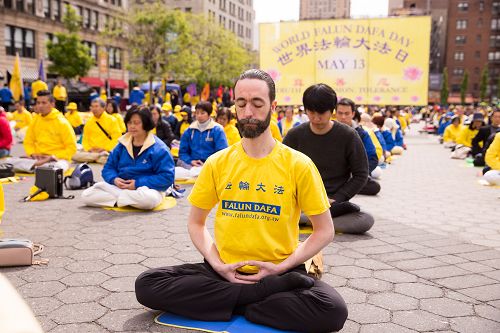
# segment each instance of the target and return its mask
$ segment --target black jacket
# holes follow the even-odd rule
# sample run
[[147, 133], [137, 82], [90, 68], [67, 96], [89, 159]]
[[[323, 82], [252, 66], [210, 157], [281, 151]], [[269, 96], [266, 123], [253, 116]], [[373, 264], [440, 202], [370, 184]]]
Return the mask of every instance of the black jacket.
[[[500, 127], [494, 127], [490, 125], [488, 125], [480, 128], [478, 132], [472, 141], [472, 151], [471, 151], [473, 156], [477, 155], [479, 153], [485, 153], [484, 149], [486, 146], [486, 144], [491, 135], [500, 131]], [[478, 145], [482, 142], [482, 148]]]
[[175, 137], [171, 128], [170, 124], [166, 121], [162, 119], [160, 119], [157, 125], [156, 130], [156, 136], [162, 140], [170, 149], [171, 147], [171, 143], [175, 138]]

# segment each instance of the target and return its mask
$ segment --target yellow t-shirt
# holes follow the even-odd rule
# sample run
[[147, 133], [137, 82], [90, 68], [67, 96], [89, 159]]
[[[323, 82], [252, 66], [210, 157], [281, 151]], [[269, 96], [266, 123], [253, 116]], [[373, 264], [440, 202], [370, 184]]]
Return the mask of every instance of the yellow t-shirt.
[[455, 126], [451, 124], [446, 127], [444, 132], [443, 135], [443, 141], [445, 142], [449, 142], [456, 143], [461, 130], [461, 126]]
[[73, 128], [76, 128], [83, 124], [83, 121], [81, 116], [79, 112], [77, 111], [69, 111], [65, 113], [66, 120], [67, 118]]
[[271, 133], [274, 139], [279, 140], [277, 141], [281, 142], [283, 141], [283, 137], [282, 137], [278, 126], [276, 122], [272, 120], [271, 119], [269, 127], [270, 126]]
[[30, 125], [32, 120], [32, 114], [24, 108], [22, 112], [20, 112], [16, 111], [12, 113], [12, 118], [16, 123], [15, 127], [14, 127], [16, 130], [21, 129]]
[[180, 127], [179, 133], [180, 131], [180, 135], [182, 138], [183, 133], [189, 128], [190, 124], [187, 122], [183, 122]]
[[[307, 215], [317, 215], [327, 211], [330, 206], [320, 174], [309, 157], [278, 142], [268, 156], [260, 159], [251, 158], [244, 152], [241, 141], [211, 156], [204, 165], [188, 198], [191, 204], [202, 209], [210, 210], [218, 203], [215, 219], [215, 242], [222, 261], [226, 263], [233, 263], [246, 260], [257, 260], [276, 263], [280, 263], [292, 254], [298, 246], [299, 227], [298, 223], [301, 210]], [[240, 271], [252, 273], [257, 271], [257, 267], [245, 266]]]
[[229, 146], [233, 144], [241, 141], [241, 137], [238, 130], [234, 125], [229, 124], [224, 127], [224, 130], [228, 143]]
[[112, 116], [116, 119], [120, 129], [120, 131], [123, 135], [127, 130], [126, 126], [124, 122], [124, 118], [118, 113], [114, 113], [110, 115]]
[[53, 89], [53, 95], [56, 100], [62, 101], [66, 101], [67, 97], [67, 92], [65, 87], [56, 85]]

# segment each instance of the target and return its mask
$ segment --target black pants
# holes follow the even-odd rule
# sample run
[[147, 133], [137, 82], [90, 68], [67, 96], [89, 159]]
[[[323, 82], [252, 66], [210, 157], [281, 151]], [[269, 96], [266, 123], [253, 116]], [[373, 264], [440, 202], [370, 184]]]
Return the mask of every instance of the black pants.
[[373, 178], [368, 177], [367, 183], [365, 185], [362, 189], [358, 194], [367, 195], [375, 195], [379, 193], [381, 189], [381, 187], [379, 183], [372, 179]]
[[[252, 322], [285, 330], [292, 330], [302, 332], [328, 332], [341, 330], [347, 318], [347, 308], [344, 301], [334, 288], [321, 281], [317, 280], [311, 289], [301, 289], [273, 294], [261, 301], [247, 305], [245, 308], [237, 308], [236, 304], [242, 285], [228, 282], [215, 272], [207, 262], [196, 264], [187, 264], [176, 266], [151, 269], [141, 274], [137, 279], [135, 285], [136, 296], [138, 301], [145, 306], [153, 309], [166, 311], [194, 319], [206, 321], [229, 321], [234, 312], [244, 314], [245, 318]], [[293, 270], [306, 275], [303, 265]]]
[[65, 114], [66, 110], [65, 111], [66, 101], [56, 100], [55, 102], [55, 106], [57, 110], [58, 110], [62, 113]]

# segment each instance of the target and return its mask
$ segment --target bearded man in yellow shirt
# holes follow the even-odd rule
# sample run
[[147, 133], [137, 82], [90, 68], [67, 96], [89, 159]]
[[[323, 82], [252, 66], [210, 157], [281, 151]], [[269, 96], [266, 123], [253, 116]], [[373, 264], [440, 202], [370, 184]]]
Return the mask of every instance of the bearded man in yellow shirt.
[[37, 95], [35, 111], [38, 115], [34, 118], [27, 131], [23, 144], [27, 157], [22, 158], [16, 157], [8, 159], [6, 162], [14, 165], [14, 170], [22, 172], [33, 173], [35, 167], [43, 165], [50, 165], [67, 170], [69, 166], [69, 162], [76, 151], [76, 138], [72, 127], [68, 121], [58, 110], [54, 108], [54, 99], [48, 90], [41, 90]]
[[120, 138], [122, 134], [120, 130], [120, 127], [116, 119], [105, 111], [106, 102], [100, 98], [96, 98], [91, 103], [91, 111], [93, 115], [89, 118], [84, 126], [82, 142], [83, 150], [78, 152], [73, 156], [73, 160], [79, 162], [96, 162], [101, 164], [105, 164], [109, 155], [109, 153], [118, 143], [118, 138]]
[[[137, 278], [135, 286], [137, 301], [146, 306], [199, 320], [212, 321], [228, 321], [233, 314], [242, 314], [250, 321], [280, 329], [307, 332], [328, 332], [341, 330], [347, 317], [347, 308], [343, 300], [333, 287], [308, 275], [303, 264], [332, 241], [334, 233], [328, 199], [320, 174], [311, 160], [307, 156], [280, 143], [272, 137], [269, 127], [272, 112], [276, 107], [274, 82], [268, 74], [260, 70], [251, 69], [243, 73], [235, 84], [235, 98], [238, 123], [243, 137], [241, 141], [212, 155], [207, 159], [188, 199], [192, 205], [188, 223], [188, 231], [192, 241], [205, 260], [201, 263], [159, 268], [146, 271]], [[313, 232], [305, 242], [298, 244], [298, 223], [301, 210], [312, 220]], [[206, 218], [214, 205], [218, 205], [214, 224], [215, 242], [206, 228]]]

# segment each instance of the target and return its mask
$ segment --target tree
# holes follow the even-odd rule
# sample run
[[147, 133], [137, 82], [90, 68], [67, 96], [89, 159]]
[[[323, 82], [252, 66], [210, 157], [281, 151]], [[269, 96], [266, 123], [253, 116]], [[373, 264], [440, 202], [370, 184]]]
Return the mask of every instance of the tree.
[[487, 88], [489, 78], [488, 75], [488, 69], [486, 65], [481, 72], [480, 87], [480, 101], [484, 101], [486, 100]]
[[[162, 78], [168, 73], [175, 73], [182, 76], [189, 72], [190, 62], [194, 59], [187, 47], [189, 37], [187, 24], [183, 13], [179, 11], [175, 11], [167, 10], [162, 2], [158, 2], [143, 4], [139, 6], [132, 6], [128, 18], [128, 44], [131, 55], [129, 68], [137, 77], [140, 80], [149, 82], [150, 93], [152, 90], [152, 84], [153, 80]], [[149, 94], [151, 103], [153, 94]]]
[[81, 19], [72, 6], [66, 4], [66, 12], [63, 18], [63, 23], [67, 32], [55, 33], [56, 41], [47, 41], [48, 55], [49, 59], [52, 63], [49, 65], [48, 70], [53, 73], [57, 74], [67, 79], [74, 78], [78, 76], [85, 76], [93, 65], [94, 61], [90, 54], [89, 48], [82, 43], [79, 35]]
[[448, 75], [447, 68], [446, 66], [443, 70], [442, 80], [441, 89], [441, 105], [446, 105], [447, 103], [448, 98], [449, 94], [448, 81]]
[[468, 73], [469, 72], [465, 71], [462, 80], [460, 90], [460, 96], [462, 106], [464, 104], [465, 104], [466, 95], [468, 87]]
[[238, 39], [235, 34], [225, 29], [219, 24], [201, 14], [197, 15], [189, 14], [187, 18], [190, 27], [191, 39], [193, 43], [190, 48], [195, 54], [195, 69], [194, 73], [195, 79], [200, 86], [208, 82], [211, 86], [224, 85], [231, 85], [238, 76], [244, 69], [248, 68], [253, 59], [250, 52], [244, 48]]

